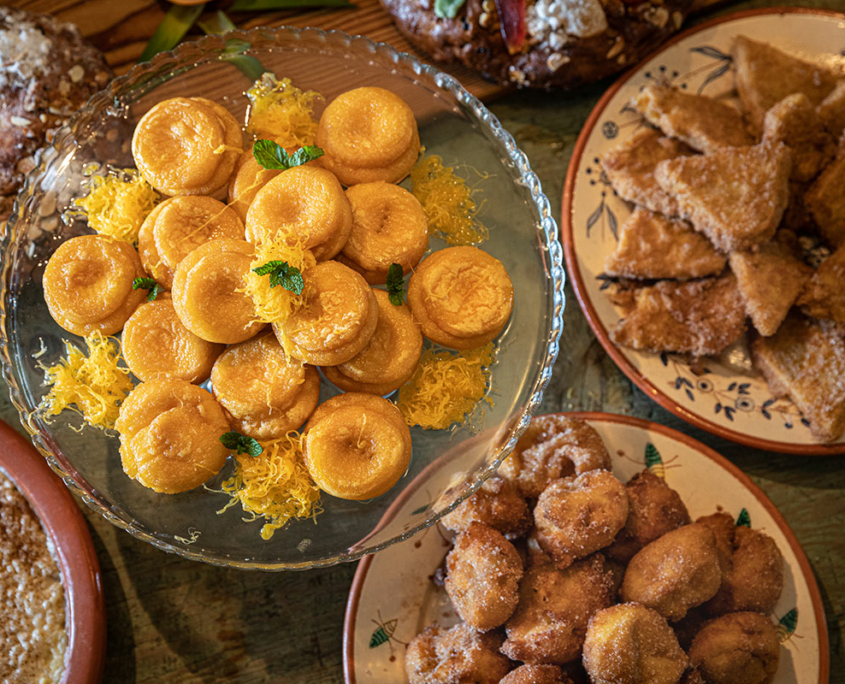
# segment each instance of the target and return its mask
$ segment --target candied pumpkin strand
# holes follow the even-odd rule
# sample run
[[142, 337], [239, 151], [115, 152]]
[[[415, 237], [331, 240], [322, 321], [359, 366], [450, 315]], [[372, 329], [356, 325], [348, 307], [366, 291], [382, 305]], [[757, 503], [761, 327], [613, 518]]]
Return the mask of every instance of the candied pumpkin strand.
[[293, 85], [289, 78], [278, 79], [268, 71], [247, 92], [247, 96], [250, 101], [250, 108], [246, 127], [248, 132], [259, 138], [271, 139], [284, 148], [312, 146], [316, 140], [317, 124], [312, 115], [315, 101], [322, 97], [319, 93], [312, 91], [303, 91]]
[[98, 233], [134, 244], [138, 242], [140, 228], [157, 203], [160, 195], [133, 169], [126, 169], [103, 176], [92, 176], [88, 182], [89, 193], [85, 198], [75, 200], [74, 204], [84, 210], [87, 216], [88, 225]]

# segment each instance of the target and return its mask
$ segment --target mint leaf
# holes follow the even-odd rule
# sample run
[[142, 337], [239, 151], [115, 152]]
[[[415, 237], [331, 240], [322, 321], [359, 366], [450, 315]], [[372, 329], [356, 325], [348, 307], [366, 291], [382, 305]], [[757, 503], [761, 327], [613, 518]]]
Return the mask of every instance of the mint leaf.
[[220, 436], [221, 443], [228, 449], [238, 454], [246, 453], [254, 458], [259, 456], [263, 452], [263, 448], [258, 441], [232, 430]]
[[253, 156], [260, 165], [266, 169], [285, 170], [301, 165], [318, 158], [324, 154], [323, 150], [316, 146], [306, 146], [300, 148], [290, 155], [279, 145], [271, 140], [262, 139], [255, 142], [253, 146]]
[[402, 306], [404, 298], [404, 276], [402, 266], [396, 263], [392, 263], [389, 268], [386, 282], [389, 300], [394, 306]]
[[435, 14], [438, 18], [445, 19], [454, 19], [461, 7], [465, 4], [465, 0], [435, 0], [434, 7]]
[[269, 275], [270, 279], [270, 287], [280, 286], [284, 289], [299, 295], [302, 293], [304, 286], [304, 280], [300, 271], [286, 262], [277, 260], [272, 260], [254, 269], [253, 272], [260, 276]]
[[148, 302], [155, 300], [158, 295], [163, 289], [153, 278], [145, 277], [134, 278], [132, 285], [133, 290], [143, 289], [149, 291], [147, 298]]

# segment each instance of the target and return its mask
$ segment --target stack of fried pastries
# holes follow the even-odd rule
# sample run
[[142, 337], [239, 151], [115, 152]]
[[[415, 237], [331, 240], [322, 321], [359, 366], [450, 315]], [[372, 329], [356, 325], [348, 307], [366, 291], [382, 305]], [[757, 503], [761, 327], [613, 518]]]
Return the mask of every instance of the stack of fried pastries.
[[682, 500], [663, 478], [646, 468], [624, 484], [610, 472], [611, 459], [599, 435], [588, 424], [562, 415], [536, 417], [512, 454], [478, 492], [442, 519], [443, 526], [457, 535], [439, 576], [461, 622], [450, 628], [434, 623], [409, 643], [404, 661], [410, 684], [738, 684], [771, 683], [779, 663], [780, 647], [775, 626], [768, 616], [783, 590], [783, 559], [774, 541], [764, 533], [738, 524], [723, 511], [692, 521]]
[[619, 281], [611, 300], [622, 309], [623, 317], [609, 332], [615, 344], [649, 352], [677, 352], [697, 357], [719, 355], [750, 329], [752, 361], [777, 397], [789, 397], [808, 420], [813, 437], [822, 443], [836, 440], [845, 429], [845, 303], [845, 263], [845, 73], [803, 61], [772, 46], [740, 36], [734, 40], [732, 68], [741, 109], [726, 102], [657, 84], [644, 86], [632, 103], [647, 125], [601, 158], [603, 170], [617, 195], [633, 205], [633, 212], [620, 227], [617, 248], [605, 259], [604, 275]]

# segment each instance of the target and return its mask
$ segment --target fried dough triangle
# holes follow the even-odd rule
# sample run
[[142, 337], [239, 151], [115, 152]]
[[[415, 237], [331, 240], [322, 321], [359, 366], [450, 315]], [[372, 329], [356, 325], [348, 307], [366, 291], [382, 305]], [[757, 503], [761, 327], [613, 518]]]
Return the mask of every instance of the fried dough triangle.
[[835, 139], [825, 128], [816, 110], [803, 93], [795, 93], [788, 96], [773, 106], [765, 115], [763, 134], [765, 141], [782, 142], [791, 148], [793, 160], [790, 176], [794, 180], [800, 182], [812, 181], [818, 174], [834, 157], [837, 149]]
[[835, 248], [845, 243], [845, 178], [845, 142], [841, 140], [838, 155], [835, 160], [826, 167], [812, 184], [804, 197], [805, 206], [815, 222], [822, 237]]
[[845, 323], [845, 245], [826, 259], [811, 277], [810, 281], [797, 303], [807, 315], [820, 319], [828, 319], [840, 323]]
[[838, 139], [845, 131], [845, 80], [840, 80], [832, 92], [818, 105], [817, 110], [818, 115], [831, 135]]

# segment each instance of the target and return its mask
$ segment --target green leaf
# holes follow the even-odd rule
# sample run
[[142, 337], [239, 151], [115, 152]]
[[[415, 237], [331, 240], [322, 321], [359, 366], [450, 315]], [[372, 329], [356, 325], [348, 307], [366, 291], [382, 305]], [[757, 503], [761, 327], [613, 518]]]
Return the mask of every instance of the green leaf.
[[221, 443], [228, 449], [238, 454], [246, 453], [254, 458], [259, 456], [263, 452], [263, 448], [258, 441], [232, 430], [220, 436]]
[[324, 151], [316, 146], [306, 146], [299, 149], [290, 155], [279, 145], [271, 140], [262, 139], [255, 142], [253, 146], [253, 156], [260, 165], [266, 169], [285, 170], [301, 165], [323, 156]]
[[434, 12], [437, 17], [443, 19], [452, 19], [456, 18], [458, 12], [465, 3], [465, 0], [435, 0], [434, 7]]
[[146, 277], [139, 277], [134, 279], [132, 284], [133, 290], [143, 289], [148, 290], [147, 301], [154, 301], [163, 288], [152, 278]]
[[169, 50], [175, 47], [187, 33], [203, 11], [205, 3], [191, 6], [171, 5], [152, 37], [151, 37], [139, 59], [140, 63], [147, 62], [158, 53]]
[[260, 276], [270, 275], [270, 288], [280, 285], [284, 289], [292, 292], [298, 295], [302, 293], [304, 286], [304, 280], [300, 271], [286, 262], [277, 260], [272, 260], [254, 269], [253, 272]]
[[355, 5], [347, 0], [236, 0], [230, 5], [229, 9], [234, 12], [241, 11], [247, 12], [273, 10], [281, 10], [302, 8], [337, 7], [354, 7]]
[[[251, 43], [243, 40], [231, 38], [227, 40], [223, 58], [239, 69], [252, 81], [258, 80], [266, 70], [259, 60], [253, 57], [241, 54], [251, 48]], [[220, 35], [235, 30], [237, 27], [223, 11], [219, 10], [207, 18], [198, 22], [198, 26], [208, 35]]]
[[389, 300], [394, 306], [402, 306], [404, 298], [404, 276], [402, 266], [396, 263], [392, 263], [388, 270], [386, 282]]

